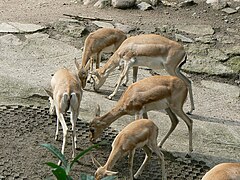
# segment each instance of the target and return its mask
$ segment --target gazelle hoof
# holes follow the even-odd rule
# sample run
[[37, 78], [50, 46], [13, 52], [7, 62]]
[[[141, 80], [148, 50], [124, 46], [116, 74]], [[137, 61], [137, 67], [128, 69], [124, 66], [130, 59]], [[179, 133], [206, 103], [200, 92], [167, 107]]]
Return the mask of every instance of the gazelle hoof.
[[58, 141], [58, 135], [55, 135], [55, 140]]
[[112, 96], [111, 95], [109, 96], [105, 97], [110, 100], [112, 100]]

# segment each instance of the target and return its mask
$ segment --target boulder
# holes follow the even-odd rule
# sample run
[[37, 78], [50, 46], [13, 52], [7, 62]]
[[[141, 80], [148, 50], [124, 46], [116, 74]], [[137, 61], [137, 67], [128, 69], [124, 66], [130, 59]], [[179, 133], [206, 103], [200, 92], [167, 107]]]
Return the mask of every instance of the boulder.
[[135, 4], [136, 0], [112, 0], [112, 5], [114, 8], [125, 9], [133, 7]]
[[110, 5], [110, 0], [98, 0], [94, 5], [94, 7], [97, 7], [101, 9], [106, 7]]
[[146, 10], [152, 9], [152, 6], [149, 4], [145, 2], [142, 2], [138, 4], [137, 7], [141, 10], [145, 11]]

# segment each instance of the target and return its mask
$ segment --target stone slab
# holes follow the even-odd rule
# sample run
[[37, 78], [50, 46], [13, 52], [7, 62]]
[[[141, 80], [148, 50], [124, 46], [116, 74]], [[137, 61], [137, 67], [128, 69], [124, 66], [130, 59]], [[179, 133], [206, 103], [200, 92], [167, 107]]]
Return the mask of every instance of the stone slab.
[[24, 24], [16, 22], [1, 22], [0, 25], [0, 33], [26, 33], [35, 32], [43, 29], [46, 27], [40, 26], [42, 25], [30, 24]]
[[180, 31], [185, 32], [190, 34], [203, 35], [210, 35], [214, 34], [214, 29], [209, 25], [196, 25], [192, 24], [194, 25], [177, 25], [176, 28]]

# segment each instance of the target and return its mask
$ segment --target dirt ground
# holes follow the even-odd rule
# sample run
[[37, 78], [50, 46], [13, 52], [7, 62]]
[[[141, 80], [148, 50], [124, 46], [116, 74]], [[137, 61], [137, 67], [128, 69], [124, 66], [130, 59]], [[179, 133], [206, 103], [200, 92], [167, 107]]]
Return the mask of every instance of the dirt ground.
[[[191, 117], [194, 121], [194, 151], [191, 158], [186, 158], [187, 147], [187, 131], [184, 123], [180, 122], [179, 126], [169, 139], [164, 146], [167, 163], [166, 166], [168, 174], [168, 179], [200, 179], [209, 167], [219, 162], [228, 161], [240, 161], [240, 105], [238, 96], [239, 92], [237, 85], [228, 79], [217, 78], [212, 81], [199, 75], [187, 74], [193, 81], [193, 87], [196, 109]], [[90, 5], [86, 6], [69, 0], [54, 0], [50, 1], [44, 0], [4, 0], [0, 5], [0, 22], [13, 22], [30, 23], [44, 25], [55, 22], [64, 17], [63, 14], [68, 14], [89, 17], [97, 17], [107, 19], [111, 19], [115, 22], [133, 26], [138, 28], [139, 32], [147, 30], [153, 26], [184, 24], [209, 24], [219, 33], [225, 34], [227, 28], [239, 28], [240, 20], [239, 12], [228, 16], [228, 17], [219, 10], [214, 10], [204, 2], [200, 0], [196, 1], [198, 5], [182, 8], [161, 6], [149, 11], [141, 11], [137, 9], [121, 10], [110, 7], [103, 9], [98, 9]], [[0, 101], [0, 104], [4, 104], [0, 108], [0, 148], [1, 152], [0, 157], [0, 179], [43, 179], [50, 176], [50, 170], [43, 163], [47, 161], [55, 160], [52, 156], [38, 145], [42, 143], [52, 143], [59, 147], [61, 146], [61, 141], [54, 142], [53, 138], [55, 126], [55, 118], [48, 115], [46, 97], [40, 99], [28, 99], [23, 103], [29, 105], [34, 104], [41, 105], [41, 107], [23, 106], [5, 106], [5, 104], [17, 104], [18, 99], [11, 100], [11, 96]], [[79, 121], [79, 137], [83, 139], [77, 146], [84, 148], [89, 147], [86, 122], [93, 117], [93, 108], [96, 104], [95, 100], [102, 104], [103, 113], [109, 110], [116, 101], [106, 100], [104, 96], [108, 94], [113, 88], [112, 83], [118, 75], [115, 73], [106, 83], [100, 93], [96, 93], [91, 90], [91, 85], [88, 85], [85, 94], [85, 98], [81, 106], [81, 118], [83, 122]], [[89, 157], [85, 157], [76, 166], [73, 170], [74, 179], [76, 179], [80, 172], [94, 173], [95, 169], [91, 162]], [[157, 163], [155, 155], [151, 163], [140, 179], [160, 179], [160, 167]], [[114, 170], [119, 171], [121, 179], [127, 179], [127, 160], [123, 159]], [[106, 149], [102, 149], [94, 151], [94, 155], [104, 163], [110, 150], [110, 145]], [[126, 117], [123, 124], [120, 120], [112, 126], [119, 130], [132, 120], [131, 117]], [[110, 128], [103, 138], [112, 137], [108, 139], [111, 142], [113, 135]], [[140, 70], [140, 78], [150, 75], [146, 70]], [[136, 158], [135, 163], [139, 165], [143, 158], [143, 153], [138, 152], [141, 158]], [[66, 155], [70, 158], [70, 151], [71, 143], [67, 144]], [[156, 111], [149, 116], [154, 119], [159, 119], [159, 115]], [[160, 126], [168, 117], [164, 113], [161, 117]], [[161, 133], [161, 137], [167, 131], [165, 127], [160, 127]], [[12, 87], [7, 79], [5, 84], [0, 85], [1, 88], [5, 86]], [[186, 102], [185, 110], [189, 110], [189, 101]], [[171, 126], [169, 120], [166, 120], [167, 127]], [[82, 41], [78, 43], [77, 48], [81, 48]], [[10, 99], [11, 103], [7, 103], [6, 99]], [[229, 81], [232, 85], [223, 83]], [[124, 89], [121, 86], [121, 93]], [[226, 137], [224, 133], [229, 133]], [[234, 6], [237, 3], [232, 2]], [[227, 18], [228, 22], [223, 20]]]

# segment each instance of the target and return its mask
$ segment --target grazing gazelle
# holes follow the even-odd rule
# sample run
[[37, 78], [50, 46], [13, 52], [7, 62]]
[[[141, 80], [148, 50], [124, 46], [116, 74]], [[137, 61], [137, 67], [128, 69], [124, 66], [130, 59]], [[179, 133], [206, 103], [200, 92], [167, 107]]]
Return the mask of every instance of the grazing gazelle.
[[58, 139], [59, 125], [59, 121], [60, 121], [63, 131], [63, 142], [61, 151], [64, 155], [64, 151], [65, 147], [68, 128], [65, 121], [64, 116], [69, 109], [71, 113], [70, 115], [70, 119], [72, 126], [72, 157], [75, 157], [76, 141], [77, 141], [76, 136], [76, 132], [75, 130], [77, 118], [79, 114], [80, 103], [81, 101], [83, 92], [81, 82], [78, 76], [74, 74], [69, 70], [65, 68], [62, 68], [57, 71], [53, 76], [51, 80], [51, 86], [52, 90], [50, 91], [46, 90], [46, 91], [50, 97], [49, 96], [50, 102], [50, 114], [53, 114], [55, 110], [56, 112], [57, 118], [57, 122], [55, 138], [56, 140]]
[[101, 28], [89, 34], [86, 39], [84, 43], [83, 53], [82, 58], [82, 66], [86, 68], [88, 71], [90, 67], [90, 72], [92, 72], [93, 68], [93, 62], [95, 58], [96, 60], [96, 68], [99, 68], [101, 59], [101, 54], [104, 53], [108, 53], [115, 52], [122, 43], [127, 37], [124, 32], [118, 29], [110, 28]]
[[178, 115], [186, 124], [188, 128], [189, 136], [189, 152], [193, 151], [192, 146], [192, 120], [184, 113], [183, 109], [183, 105], [186, 99], [188, 91], [187, 86], [182, 80], [175, 76], [152, 76], [141, 80], [129, 86], [126, 90], [113, 108], [108, 112], [102, 116], [94, 118], [90, 123], [91, 140], [93, 141], [97, 139], [101, 134], [105, 128], [109, 127], [113, 122], [119, 118], [124, 115], [135, 115], [137, 120], [142, 117], [147, 118], [147, 112], [151, 110], [158, 110], [165, 109], [169, 116], [171, 120], [171, 128], [163, 139], [158, 145], [161, 147], [169, 136], [173, 131], [177, 125], [179, 121], [176, 115]]
[[[194, 104], [192, 90], [191, 81], [187, 77], [183, 75], [180, 71], [181, 66], [186, 62], [187, 55], [185, 51], [183, 46], [177, 42], [171, 40], [159, 35], [153, 34], [143, 34], [141, 35], [133, 36], [126, 39], [110, 58], [103, 67], [100, 68], [93, 72], [92, 75], [94, 82], [93, 88], [96, 92], [104, 83], [111, 72], [119, 65], [123, 65], [123, 69], [117, 82], [114, 92], [107, 97], [110, 99], [116, 94], [123, 79], [127, 75], [130, 68], [135, 67], [133, 82], [136, 82], [137, 78], [137, 72], [136, 68], [139, 66], [145, 66], [154, 69], [159, 69], [164, 68], [170, 75], [179, 77], [181, 79], [185, 82], [189, 90], [191, 105], [190, 114], [195, 109]], [[125, 85], [127, 82], [128, 78], [126, 78]]]
[[202, 180], [240, 180], [240, 162], [238, 163], [222, 163], [215, 166], [203, 176]]
[[133, 161], [136, 148], [141, 148], [146, 152], [145, 158], [142, 164], [134, 176], [137, 179], [141, 174], [146, 164], [150, 159], [152, 155], [152, 152], [155, 152], [157, 155], [161, 164], [162, 174], [162, 180], [166, 180], [164, 156], [160, 149], [157, 145], [158, 131], [158, 127], [151, 120], [147, 119], [139, 119], [129, 124], [117, 135], [112, 144], [112, 150], [105, 165], [101, 166], [94, 158], [93, 160], [98, 169], [95, 173], [95, 180], [99, 180], [107, 175], [114, 175], [118, 173], [111, 170], [118, 160], [124, 156], [129, 155], [129, 162], [130, 180], [133, 180]]

